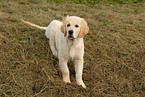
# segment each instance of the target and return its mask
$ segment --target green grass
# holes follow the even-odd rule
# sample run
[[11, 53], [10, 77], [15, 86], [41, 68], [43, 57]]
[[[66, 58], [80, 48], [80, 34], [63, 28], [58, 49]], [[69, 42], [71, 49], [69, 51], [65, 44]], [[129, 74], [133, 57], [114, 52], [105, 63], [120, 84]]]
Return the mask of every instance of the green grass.
[[91, 4], [95, 3], [99, 3], [102, 2], [112, 4], [117, 4], [115, 3], [124, 4], [137, 3], [141, 3], [145, 2], [145, 0], [45, 0], [48, 2], [62, 3], [69, 1], [70, 3], [70, 1], [76, 3], [84, 3], [86, 4], [91, 3], [89, 4], [93, 3]]
[[[19, 1], [21, 3], [30, 2], [39, 4], [40, 3], [49, 3], [47, 2], [56, 3], [69, 3], [84, 4], [95, 4], [98, 3], [96, 4], [101, 3], [118, 4], [129, 4], [144, 3], [145, 1], [145, 0], [12, 0], [13, 1]], [[6, 0], [7, 1], [12, 1], [10, 0]], [[1, 0], [1, 1], [5, 1], [5, 0]]]
[[[132, 97], [143, 97], [145, 94], [145, 27], [145, 3], [140, 3], [114, 4], [114, 5], [103, 2], [92, 4], [78, 4], [65, 2], [60, 4], [58, 3], [52, 3], [40, 0], [18, 0], [14, 1], [8, 0], [2, 0], [0, 3], [0, 96], [3, 97], [21, 97], [26, 96], [45, 97], [69, 97], [67, 96], [76, 97], [94, 97], [107, 96], [115, 97], [119, 96]], [[45, 36], [43, 31], [25, 24], [20, 21], [20, 19], [23, 19], [39, 25], [46, 26], [54, 19], [62, 20], [66, 15], [75, 15], [80, 17], [85, 18], [90, 28], [89, 34], [84, 37], [85, 46], [84, 69], [83, 78], [87, 88], [86, 90], [76, 84], [75, 79], [75, 75], [73, 67], [73, 64], [68, 64], [71, 71], [71, 84], [66, 84], [62, 81], [62, 77], [58, 65], [58, 59], [53, 56], [49, 47], [48, 40]]]

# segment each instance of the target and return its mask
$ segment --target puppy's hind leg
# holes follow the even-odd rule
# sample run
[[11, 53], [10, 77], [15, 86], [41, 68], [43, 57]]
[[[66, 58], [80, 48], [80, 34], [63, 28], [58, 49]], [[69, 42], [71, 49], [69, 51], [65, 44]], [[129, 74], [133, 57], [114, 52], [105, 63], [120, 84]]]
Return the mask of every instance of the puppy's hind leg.
[[54, 56], [57, 57], [58, 55], [57, 51], [55, 47], [55, 33], [53, 33], [53, 32], [50, 25], [49, 25], [47, 29], [46, 30], [45, 35], [49, 40], [49, 45]]
[[54, 43], [55, 45], [54, 39], [50, 40], [49, 39], [49, 44], [52, 52], [55, 57], [58, 57], [58, 53], [56, 49]]

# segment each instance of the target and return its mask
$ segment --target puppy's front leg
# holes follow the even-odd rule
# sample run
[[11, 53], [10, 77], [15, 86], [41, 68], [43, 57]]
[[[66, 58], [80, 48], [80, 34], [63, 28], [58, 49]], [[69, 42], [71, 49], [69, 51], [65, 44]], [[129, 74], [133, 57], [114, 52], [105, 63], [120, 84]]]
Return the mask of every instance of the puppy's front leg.
[[80, 60], [75, 60], [74, 62], [76, 75], [76, 81], [78, 85], [82, 85], [83, 88], [87, 88], [86, 87], [82, 79], [83, 65], [83, 59], [78, 59]]
[[59, 66], [62, 73], [63, 79], [63, 81], [67, 83], [71, 83], [70, 79], [69, 70], [67, 64], [68, 60], [65, 58], [59, 58]]

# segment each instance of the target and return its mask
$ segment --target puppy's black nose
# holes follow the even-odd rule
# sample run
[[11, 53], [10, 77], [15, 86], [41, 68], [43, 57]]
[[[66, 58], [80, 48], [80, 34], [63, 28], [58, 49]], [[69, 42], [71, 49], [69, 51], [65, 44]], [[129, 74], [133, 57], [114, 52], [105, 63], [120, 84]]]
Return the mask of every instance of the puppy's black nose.
[[71, 35], [73, 34], [73, 30], [69, 30], [68, 32], [70, 36]]

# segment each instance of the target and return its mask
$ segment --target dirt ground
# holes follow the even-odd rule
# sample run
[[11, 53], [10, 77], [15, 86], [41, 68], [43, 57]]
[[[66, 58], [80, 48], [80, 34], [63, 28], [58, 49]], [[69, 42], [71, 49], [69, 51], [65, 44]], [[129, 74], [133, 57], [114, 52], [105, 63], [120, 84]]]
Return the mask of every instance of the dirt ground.
[[[108, 96], [115, 97], [117, 96], [122, 97], [143, 97], [145, 94], [145, 9], [145, 3], [133, 4], [118, 4], [112, 5], [103, 3], [93, 4], [62, 4], [50, 3], [38, 2], [38, 0], [30, 0], [31, 2], [27, 0], [13, 1], [7, 0], [0, 1], [0, 97], [28, 97], [32, 96], [45, 97], [100, 97]], [[73, 64], [68, 64], [71, 71], [71, 84], [65, 84], [62, 80], [62, 76], [58, 66], [58, 59], [53, 56], [48, 43], [48, 39], [44, 35], [45, 31], [32, 27], [21, 22], [20, 19], [23, 19], [39, 25], [46, 26], [54, 19], [61, 20], [68, 15], [73, 15], [78, 16], [84, 18], [87, 22], [89, 26], [90, 30], [88, 34], [84, 37], [85, 45], [84, 69], [83, 78], [87, 88], [83, 89], [82, 87], [77, 85], [75, 81], [75, 74]]]

